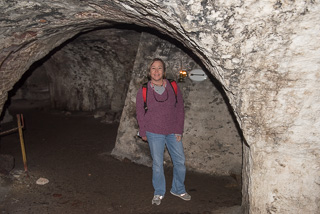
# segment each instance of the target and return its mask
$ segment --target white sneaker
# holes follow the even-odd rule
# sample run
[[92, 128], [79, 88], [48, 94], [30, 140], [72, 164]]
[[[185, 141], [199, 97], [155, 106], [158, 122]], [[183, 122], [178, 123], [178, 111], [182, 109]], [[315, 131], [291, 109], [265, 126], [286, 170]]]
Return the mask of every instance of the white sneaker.
[[154, 195], [154, 196], [152, 200], [152, 206], [153, 204], [160, 205], [161, 201], [164, 197], [165, 196], [158, 195]]

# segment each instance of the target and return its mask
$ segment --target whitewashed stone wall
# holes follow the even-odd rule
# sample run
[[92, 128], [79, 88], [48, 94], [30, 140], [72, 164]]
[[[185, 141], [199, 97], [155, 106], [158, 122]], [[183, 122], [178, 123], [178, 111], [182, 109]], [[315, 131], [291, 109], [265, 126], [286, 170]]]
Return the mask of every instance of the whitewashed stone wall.
[[155, 28], [180, 41], [200, 59], [205, 66], [223, 85], [234, 111], [248, 147], [244, 147], [243, 188], [243, 207], [245, 213], [319, 213], [320, 187], [319, 182], [320, 168], [320, 128], [319, 82], [320, 29], [320, 3], [316, 1], [290, 1], [270, 0], [226, 1], [222, 0], [214, 1], [187, 0], [175, 1], [159, 0], [151, 1], [137, 0], [97, 1], [93, 3], [81, 1], [44, 2], [39, 0], [27, 1], [14, 1], [0, 3], [1, 14], [0, 33], [0, 103], [1, 109], [7, 97], [7, 93], [33, 62], [42, 58], [58, 45], [82, 31], [102, 26], [109, 26], [115, 23], [134, 23]]

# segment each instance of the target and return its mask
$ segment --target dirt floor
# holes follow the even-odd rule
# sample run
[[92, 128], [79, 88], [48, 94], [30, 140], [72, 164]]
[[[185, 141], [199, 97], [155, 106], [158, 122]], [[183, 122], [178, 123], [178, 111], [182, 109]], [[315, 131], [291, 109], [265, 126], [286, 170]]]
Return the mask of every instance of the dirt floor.
[[[238, 182], [232, 176], [220, 177], [201, 174], [188, 171], [185, 182], [187, 190], [192, 197], [192, 201], [184, 201], [167, 193], [159, 206], [151, 205], [151, 200], [153, 196], [153, 190], [151, 180], [151, 168], [132, 163], [128, 160], [120, 161], [114, 158], [110, 154], [114, 146], [117, 132], [118, 124], [105, 124], [94, 118], [92, 113], [74, 112], [67, 112], [52, 110], [28, 103], [20, 103], [12, 106], [10, 114], [23, 113], [25, 122], [24, 138], [27, 156], [28, 173], [24, 172], [18, 132], [4, 136], [0, 136], [0, 154], [11, 154], [15, 159], [15, 168], [7, 175], [2, 174], [0, 180], [0, 213], [5, 214], [57, 214], [67, 213], [71, 214], [130, 213], [191, 213], [239, 213], [241, 201], [241, 189]], [[167, 191], [169, 191], [172, 177], [172, 169], [166, 167]], [[1, 126], [2, 131], [17, 126], [14, 117], [14, 122], [5, 124]], [[40, 178], [48, 179], [49, 183], [42, 185], [35, 183]]]

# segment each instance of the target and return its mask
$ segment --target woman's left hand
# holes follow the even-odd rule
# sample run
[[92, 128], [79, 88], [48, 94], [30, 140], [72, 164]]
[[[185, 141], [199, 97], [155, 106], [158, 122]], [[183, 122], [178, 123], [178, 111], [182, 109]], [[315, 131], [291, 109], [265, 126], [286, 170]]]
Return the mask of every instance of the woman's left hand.
[[182, 136], [177, 134], [175, 134], [177, 142], [180, 142], [182, 138]]

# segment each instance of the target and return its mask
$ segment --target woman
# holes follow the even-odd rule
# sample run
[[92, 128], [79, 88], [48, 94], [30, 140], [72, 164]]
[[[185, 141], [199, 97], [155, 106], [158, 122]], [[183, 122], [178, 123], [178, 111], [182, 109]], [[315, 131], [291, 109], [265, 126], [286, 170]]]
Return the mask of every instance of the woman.
[[144, 106], [144, 101], [142, 93], [142, 88], [139, 89], [136, 100], [136, 110], [139, 127], [139, 134], [144, 141], [148, 141], [153, 161], [152, 171], [153, 169], [152, 181], [154, 189], [154, 196], [152, 200], [152, 204], [160, 205], [161, 201], [164, 197], [166, 189], [165, 190], [166, 185], [163, 167], [163, 159], [165, 147], [166, 146], [170, 154], [173, 164], [173, 177], [172, 186], [170, 192], [174, 195], [188, 201], [192, 198], [186, 191], [184, 183], [186, 171], [184, 152], [182, 142], [182, 138], [184, 123], [184, 107], [182, 95], [178, 86], [177, 89], [177, 95], [167, 79], [165, 79], [165, 63], [160, 58], [154, 58], [150, 64], [149, 69], [150, 80], [147, 85], [147, 105], [148, 109], [146, 112]]

